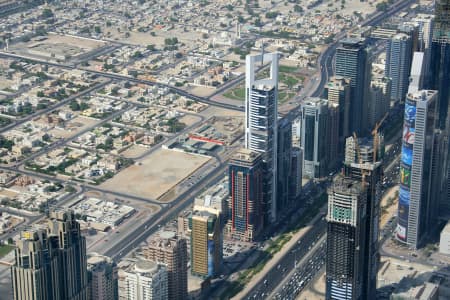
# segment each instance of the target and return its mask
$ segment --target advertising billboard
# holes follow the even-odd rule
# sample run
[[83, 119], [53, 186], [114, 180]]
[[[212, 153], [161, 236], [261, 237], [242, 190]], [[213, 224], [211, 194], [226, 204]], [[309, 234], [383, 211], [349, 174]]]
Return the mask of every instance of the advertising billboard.
[[406, 241], [406, 233], [408, 225], [409, 204], [410, 200], [410, 194], [409, 190], [402, 186], [400, 186], [399, 193], [398, 219], [397, 231], [396, 233], [398, 238], [403, 241]]
[[400, 168], [400, 183], [407, 188], [411, 187], [410, 186], [411, 178], [411, 171], [409, 167], [405, 165], [402, 164]]
[[405, 165], [411, 166], [412, 164], [412, 152], [413, 152], [412, 148], [407, 146], [408, 145], [403, 145], [402, 148], [402, 152], [401, 159], [402, 163], [407, 164]]
[[404, 118], [404, 122], [408, 124], [413, 125], [415, 121], [416, 115], [416, 105], [414, 101], [409, 101], [407, 100], [405, 104], [405, 111]]
[[414, 144], [415, 136], [415, 128], [410, 126], [411, 125], [407, 124], [404, 125], [403, 134], [403, 142], [407, 144], [412, 145]]
[[399, 193], [398, 216], [398, 223], [396, 233], [398, 239], [404, 242], [407, 242], [408, 219], [409, 215], [410, 199], [411, 173], [413, 161], [413, 147], [415, 140], [415, 131], [416, 109], [416, 102], [406, 98], [405, 104], [404, 121], [402, 140], [402, 147], [400, 173], [400, 186]]

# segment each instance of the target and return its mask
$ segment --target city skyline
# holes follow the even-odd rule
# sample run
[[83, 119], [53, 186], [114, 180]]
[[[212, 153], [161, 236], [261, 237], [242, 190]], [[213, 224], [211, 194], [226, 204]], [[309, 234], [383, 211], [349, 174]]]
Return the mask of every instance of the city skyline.
[[403, 298], [450, 299], [450, 247], [448, 235], [450, 224], [450, 154], [449, 139], [450, 1], [416, 2], [412, 0], [340, 1], [189, 1], [167, 0], [80, 1], [0, 0], [0, 229], [0, 298], [21, 300], [36, 299], [142, 299], [284, 299], [362, 300]]

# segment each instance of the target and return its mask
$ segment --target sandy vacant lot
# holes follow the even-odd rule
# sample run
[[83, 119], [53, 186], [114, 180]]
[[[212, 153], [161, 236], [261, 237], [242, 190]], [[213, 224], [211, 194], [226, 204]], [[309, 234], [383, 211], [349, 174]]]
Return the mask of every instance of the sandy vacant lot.
[[201, 120], [200, 117], [191, 114], [187, 114], [179, 119], [180, 122], [186, 124], [186, 126], [190, 126], [197, 122]]
[[150, 149], [141, 145], [133, 145], [121, 153], [121, 155], [127, 158], [131, 158], [133, 159], [137, 158], [142, 155], [147, 151]]
[[69, 138], [75, 135], [93, 125], [99, 121], [91, 118], [87, 118], [82, 116], [78, 116], [73, 119], [66, 124], [66, 128], [62, 129], [59, 128], [55, 128], [51, 130], [50, 131], [51, 134], [58, 138]]
[[209, 160], [209, 158], [170, 150], [160, 149], [141, 161], [140, 165], [133, 165], [124, 170], [100, 186], [106, 188], [115, 191], [137, 196], [157, 199], [168, 190], [174, 186], [180, 181], [200, 167]]

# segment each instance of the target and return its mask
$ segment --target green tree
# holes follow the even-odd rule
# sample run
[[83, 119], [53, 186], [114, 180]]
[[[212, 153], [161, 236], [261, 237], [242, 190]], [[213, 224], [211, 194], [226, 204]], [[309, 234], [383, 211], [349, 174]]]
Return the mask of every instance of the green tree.
[[69, 105], [70, 109], [73, 111], [78, 111], [80, 110], [80, 106], [78, 102], [79, 101], [73, 100], [72, 100]]
[[45, 19], [54, 17], [54, 14], [52, 10], [47, 8], [45, 8], [42, 13], [41, 16], [41, 17]]
[[299, 6], [301, 5], [296, 4], [294, 7], [294, 11], [299, 13], [303, 13], [304, 11], [303, 7]]
[[388, 8], [388, 4], [385, 2], [380, 2], [382, 3], [378, 3], [376, 6], [377, 11], [386, 11]]

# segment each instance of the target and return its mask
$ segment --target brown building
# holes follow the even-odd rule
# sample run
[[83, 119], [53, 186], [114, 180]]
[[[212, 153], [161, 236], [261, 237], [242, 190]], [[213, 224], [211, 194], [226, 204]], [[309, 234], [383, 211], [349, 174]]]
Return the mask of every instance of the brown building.
[[114, 300], [118, 299], [118, 270], [116, 265], [112, 259], [106, 256], [101, 255], [96, 253], [89, 253], [87, 256], [88, 284], [88, 300]]
[[165, 264], [167, 266], [168, 278], [168, 299], [179, 300], [188, 299], [187, 276], [187, 266], [188, 262], [187, 245], [186, 240], [177, 236], [175, 232], [164, 231], [157, 235], [150, 241], [148, 246], [143, 248], [143, 255], [146, 259]]

